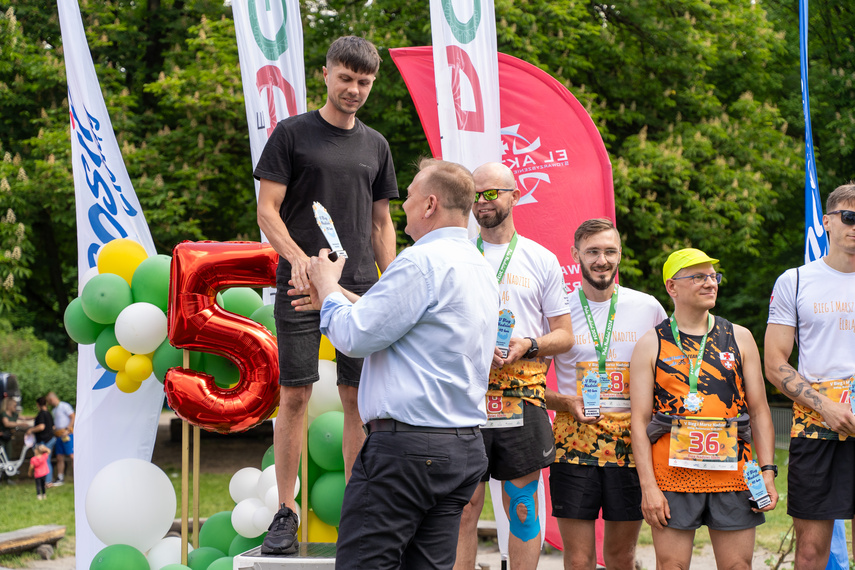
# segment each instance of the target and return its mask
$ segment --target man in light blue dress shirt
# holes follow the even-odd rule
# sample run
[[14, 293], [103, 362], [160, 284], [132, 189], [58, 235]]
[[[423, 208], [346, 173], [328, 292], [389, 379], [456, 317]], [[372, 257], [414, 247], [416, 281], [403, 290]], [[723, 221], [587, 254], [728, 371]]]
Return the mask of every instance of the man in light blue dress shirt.
[[424, 159], [403, 204], [407, 219], [406, 231], [416, 243], [400, 253], [379, 280], [361, 299], [337, 284], [345, 260], [329, 261], [324, 250], [311, 261], [309, 273], [321, 306], [321, 329], [337, 349], [351, 356], [365, 358], [358, 396], [359, 410], [368, 436], [356, 460], [345, 494], [337, 550], [336, 568], [453, 568], [460, 517], [488, 465], [479, 428], [486, 420], [485, 392], [497, 334], [499, 298], [495, 274], [468, 238], [466, 227], [476, 188], [470, 172], [458, 164]]

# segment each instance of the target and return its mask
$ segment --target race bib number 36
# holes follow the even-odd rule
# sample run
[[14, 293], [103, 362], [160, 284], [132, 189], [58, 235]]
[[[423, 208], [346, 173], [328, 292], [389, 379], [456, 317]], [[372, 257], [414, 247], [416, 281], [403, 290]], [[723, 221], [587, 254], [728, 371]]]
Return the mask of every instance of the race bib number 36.
[[729, 425], [723, 420], [715, 420], [684, 418], [675, 419], [671, 429], [669, 466], [695, 469], [732, 471], [738, 469], [738, 452], [737, 427], [734, 422]]

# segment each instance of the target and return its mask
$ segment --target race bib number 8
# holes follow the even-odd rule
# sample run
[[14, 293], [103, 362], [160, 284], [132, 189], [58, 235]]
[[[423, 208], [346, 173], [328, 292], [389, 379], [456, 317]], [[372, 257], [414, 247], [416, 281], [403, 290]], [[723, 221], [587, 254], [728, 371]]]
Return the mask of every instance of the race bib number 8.
[[738, 469], [738, 451], [737, 428], [735, 423], [728, 424], [723, 420], [717, 420], [682, 418], [675, 418], [671, 430], [669, 465], [675, 467], [710, 470], [725, 470], [729, 471]]
[[[630, 378], [628, 362], [618, 362], [608, 361], [606, 365], [606, 376], [605, 381], [601, 383], [600, 406], [601, 410], [605, 412], [619, 410], [625, 410], [630, 407], [629, 392], [629, 384]], [[598, 375], [598, 362], [578, 362], [576, 366], [577, 390], [577, 395], [582, 395], [583, 378], [590, 373], [594, 375]]]

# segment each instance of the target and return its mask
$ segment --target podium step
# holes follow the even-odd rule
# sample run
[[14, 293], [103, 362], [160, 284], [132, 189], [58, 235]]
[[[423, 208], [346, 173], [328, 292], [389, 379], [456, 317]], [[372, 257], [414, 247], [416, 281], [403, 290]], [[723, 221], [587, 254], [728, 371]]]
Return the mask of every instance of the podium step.
[[262, 555], [260, 546], [234, 557], [234, 570], [329, 570], [334, 568], [336, 551], [335, 543], [301, 543], [298, 552], [290, 555]]

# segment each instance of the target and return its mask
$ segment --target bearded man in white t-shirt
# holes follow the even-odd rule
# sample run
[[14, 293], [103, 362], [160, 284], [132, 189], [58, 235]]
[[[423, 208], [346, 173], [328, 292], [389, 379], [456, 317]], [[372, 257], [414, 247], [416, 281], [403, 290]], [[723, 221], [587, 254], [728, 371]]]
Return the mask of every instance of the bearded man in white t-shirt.
[[[767, 379], [794, 401], [788, 477], [788, 514], [793, 517], [796, 536], [795, 570], [826, 568], [829, 555], [834, 519], [852, 519], [855, 514], [855, 419], [848, 395], [855, 370], [855, 183], [838, 187], [829, 195], [823, 224], [828, 236], [828, 254], [820, 259], [787, 271], [778, 278], [772, 294], [765, 340], [765, 370]], [[798, 346], [798, 371], [788, 363], [795, 342]]]
[[483, 506], [487, 481], [492, 477], [502, 483], [502, 497], [493, 497], [494, 503], [501, 500], [509, 520], [508, 554], [511, 567], [517, 570], [535, 570], [542, 548], [537, 493], [540, 470], [551, 464], [555, 455], [551, 426], [545, 405], [546, 357], [562, 353], [572, 347], [573, 337], [569, 308], [565, 297], [563, 276], [556, 256], [544, 247], [516, 233], [512, 211], [521, 196], [512, 171], [502, 163], [486, 163], [473, 172], [476, 188], [475, 202], [472, 211], [482, 231], [474, 241], [496, 274], [500, 295], [499, 332], [489, 378], [487, 397], [488, 423], [481, 428], [489, 466], [469, 504], [465, 507], [461, 521], [455, 568], [470, 570], [475, 566], [477, 547], [477, 522]]
[[[595, 545], [595, 522], [601, 509], [605, 523], [603, 550], [605, 566], [611, 569], [630, 570], [635, 567], [635, 549], [642, 520], [640, 484], [631, 452], [629, 390], [629, 363], [636, 341], [666, 318], [665, 310], [653, 296], [617, 284], [615, 280], [621, 255], [621, 237], [611, 220], [600, 218], [583, 221], [575, 232], [572, 254], [582, 273], [582, 285], [568, 295], [575, 336], [574, 347], [554, 358], [558, 392], [546, 391], [547, 406], [557, 412], [553, 425], [557, 458], [550, 468], [550, 490], [553, 514], [557, 519], [564, 546], [565, 568], [593, 570], [597, 564]], [[586, 418], [582, 395], [585, 378], [597, 378], [602, 373], [605, 377], [598, 414]]]

